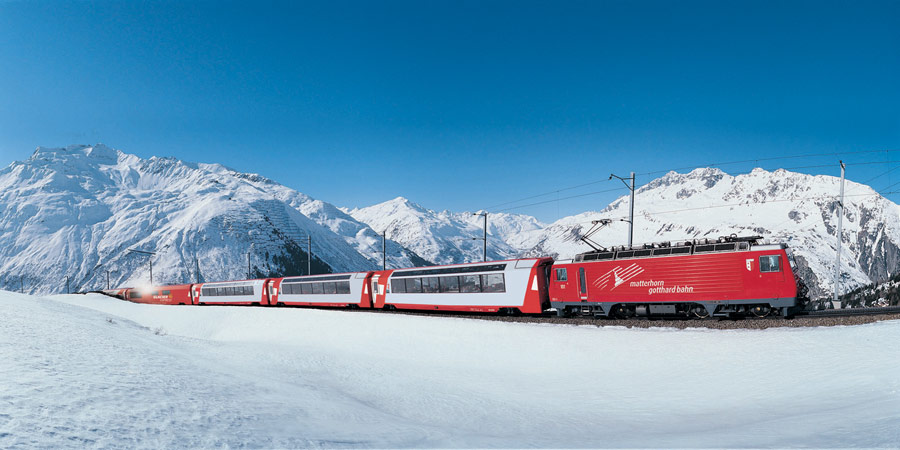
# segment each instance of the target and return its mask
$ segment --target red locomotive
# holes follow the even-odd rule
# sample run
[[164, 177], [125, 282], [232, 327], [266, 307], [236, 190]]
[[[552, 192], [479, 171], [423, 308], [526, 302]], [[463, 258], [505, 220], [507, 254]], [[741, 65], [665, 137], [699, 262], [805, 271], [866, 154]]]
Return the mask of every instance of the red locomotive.
[[760, 317], [775, 313], [787, 316], [794, 314], [798, 306], [798, 283], [792, 270], [795, 261], [785, 244], [763, 245], [759, 236], [740, 238], [732, 236], [711, 240], [705, 239], [672, 243], [660, 243], [628, 248], [601, 249], [577, 255], [573, 262], [557, 262], [553, 267], [549, 291], [552, 305], [560, 315], [613, 316], [619, 318], [656, 315], [690, 315], [698, 317], [742, 315], [749, 314]]

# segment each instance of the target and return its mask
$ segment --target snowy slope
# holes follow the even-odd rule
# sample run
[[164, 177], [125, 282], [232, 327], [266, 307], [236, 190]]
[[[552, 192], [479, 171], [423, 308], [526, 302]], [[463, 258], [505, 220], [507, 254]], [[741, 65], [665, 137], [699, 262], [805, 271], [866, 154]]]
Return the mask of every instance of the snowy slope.
[[[146, 257], [126, 252], [130, 248], [157, 252], [153, 259], [154, 282], [175, 283], [198, 279], [214, 280], [247, 278], [247, 253], [251, 254], [252, 276], [306, 273], [306, 236], [313, 238], [314, 272], [364, 270], [381, 266], [381, 239], [370, 228], [328, 205], [258, 175], [241, 173], [216, 164], [192, 164], [169, 158], [142, 159], [102, 145], [37, 149], [29, 160], [12, 164], [0, 172], [0, 286], [18, 290], [22, 284], [27, 292], [64, 292], [66, 274], [71, 278], [71, 290], [106, 287], [106, 270], [110, 270], [111, 285], [134, 285], [149, 282], [149, 268]], [[423, 259], [391, 242], [391, 262], [397, 266], [421, 265]]]
[[[441, 264], [447, 264], [480, 261], [484, 258], [483, 240], [484, 232], [484, 217], [471, 212], [454, 213], [449, 211], [438, 212], [426, 208], [401, 197], [369, 207], [346, 210], [349, 215], [377, 230], [386, 230], [389, 237], [429, 260]], [[545, 225], [530, 216], [503, 214], [488, 214], [488, 243], [487, 256], [488, 260], [508, 259], [515, 257], [519, 251], [506, 243], [510, 236], [526, 231], [541, 229]]]
[[192, 447], [308, 448], [313, 447], [431, 447], [672, 448], [695, 447], [895, 447], [900, 440], [900, 382], [896, 376], [900, 350], [884, 343], [900, 340], [900, 321], [850, 327], [719, 331], [521, 324], [446, 318], [300, 309], [140, 305], [92, 295], [39, 298], [0, 292], [0, 374], [6, 382], [0, 384], [0, 447], [82, 448], [87, 447], [171, 448]]
[[[695, 169], [686, 175], [672, 172], [639, 188], [636, 194], [634, 242], [639, 243], [730, 235], [761, 235], [773, 241], [788, 243], [795, 250], [803, 277], [811, 287], [813, 296], [831, 291], [836, 249], [837, 214], [834, 203], [839, 191], [839, 178], [828, 176], [814, 176], [779, 170], [773, 172], [757, 169], [748, 174], [731, 176], [718, 169]], [[887, 278], [900, 270], [900, 207], [879, 195], [868, 186], [847, 181], [842, 242], [842, 291], [848, 291], [854, 287]], [[590, 248], [578, 240], [591, 226], [591, 221], [602, 218], [620, 219], [628, 217], [628, 197], [624, 196], [600, 212], [589, 212], [561, 219], [542, 230], [522, 234], [510, 244], [523, 250], [524, 254], [548, 254], [567, 259]], [[627, 223], [618, 221], [596, 235], [595, 241], [607, 246], [627, 244]]]

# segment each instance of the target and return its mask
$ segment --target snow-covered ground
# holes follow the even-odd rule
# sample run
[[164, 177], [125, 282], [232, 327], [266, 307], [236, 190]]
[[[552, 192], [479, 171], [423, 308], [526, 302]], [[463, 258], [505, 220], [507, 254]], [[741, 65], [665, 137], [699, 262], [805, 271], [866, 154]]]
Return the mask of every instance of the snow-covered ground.
[[283, 308], [165, 306], [133, 304], [95, 295], [34, 297], [0, 291], [0, 447], [235, 447], [900, 447], [900, 321], [851, 327], [718, 331], [517, 324], [451, 318]]

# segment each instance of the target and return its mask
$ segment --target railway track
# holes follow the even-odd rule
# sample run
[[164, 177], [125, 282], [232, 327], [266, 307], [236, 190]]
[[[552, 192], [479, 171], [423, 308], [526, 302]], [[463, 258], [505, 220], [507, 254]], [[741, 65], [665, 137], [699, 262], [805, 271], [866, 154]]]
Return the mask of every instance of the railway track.
[[[291, 308], [307, 308], [339, 311], [351, 313], [369, 313], [431, 317], [440, 317], [521, 323], [571, 325], [584, 326], [640, 328], [665, 328], [758, 329], [793, 327], [836, 326], [857, 325], [886, 320], [900, 320], [900, 307], [861, 308], [814, 311], [803, 311], [789, 319], [773, 316], [758, 318], [753, 317], [739, 318], [708, 318], [704, 319], [659, 317], [623, 319], [578, 317], [558, 317], [555, 312], [530, 315], [500, 315], [484, 313], [456, 313], [441, 311], [412, 311], [372, 309], [345, 309], [302, 307], [287, 307]], [[101, 292], [95, 292], [105, 295], [122, 300], [121, 298]]]
[[813, 311], [805, 311], [798, 313], [797, 317], [842, 317], [861, 316], [872, 315], [895, 314], [900, 314], [900, 306], [894, 307], [880, 307], [862, 308], [840, 309]]

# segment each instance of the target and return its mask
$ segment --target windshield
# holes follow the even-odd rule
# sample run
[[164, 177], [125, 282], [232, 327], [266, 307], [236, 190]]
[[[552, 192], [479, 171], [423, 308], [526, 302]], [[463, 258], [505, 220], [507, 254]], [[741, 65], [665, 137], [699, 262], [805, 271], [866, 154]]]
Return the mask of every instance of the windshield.
[[789, 263], [792, 269], [796, 269], [796, 264], [794, 256], [791, 249], [789, 248], [785, 248], [785, 249]]

